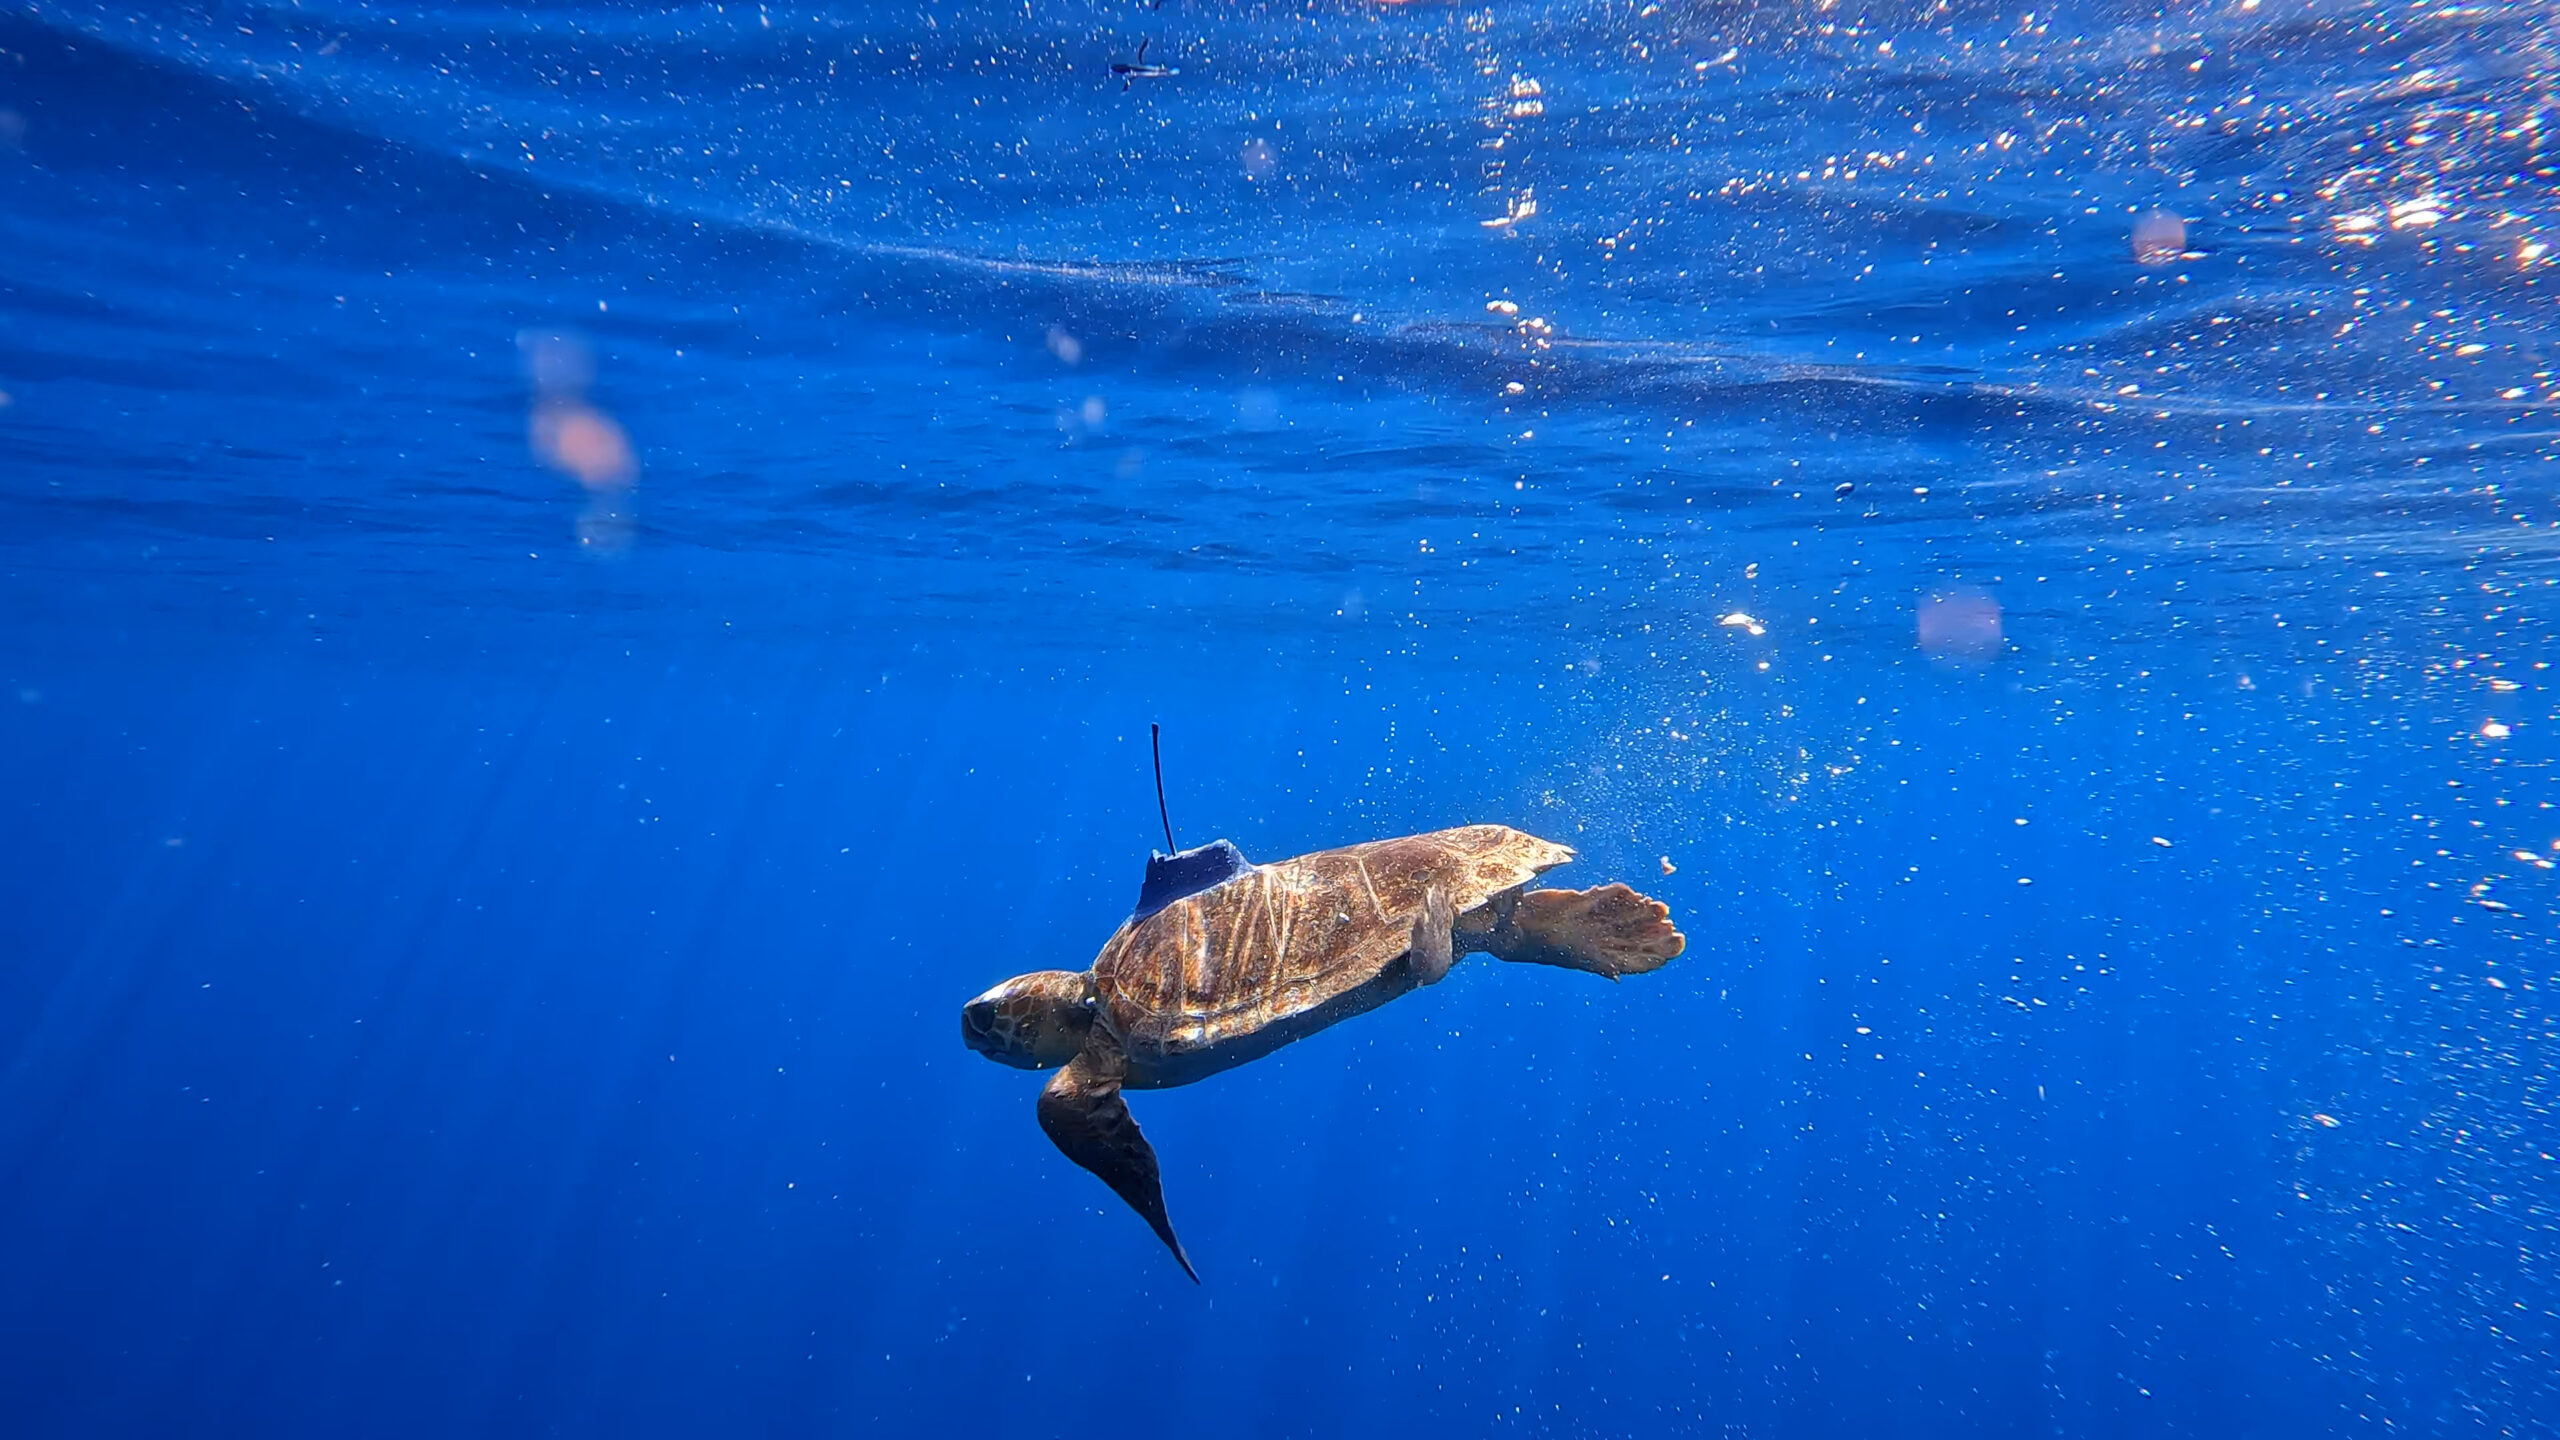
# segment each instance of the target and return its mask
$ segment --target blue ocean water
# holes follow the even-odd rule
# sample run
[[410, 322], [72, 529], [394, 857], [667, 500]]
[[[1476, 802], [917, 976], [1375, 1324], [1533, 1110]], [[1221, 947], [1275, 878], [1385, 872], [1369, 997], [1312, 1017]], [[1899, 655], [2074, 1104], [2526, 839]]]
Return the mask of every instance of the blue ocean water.
[[[532, 5], [11, 3], [0, 50], [0, 1412], [18, 1435], [2199, 1435], [2532, 1435], [2560, 1406], [2553, 801], [2555, 18], [2546, 5], [1789, 3]], [[1672, 905], [1688, 954], [1623, 983], [1475, 958], [1439, 985], [1201, 1085], [1134, 1096], [1201, 1285], [1033, 1122], [1038, 1080], [961, 1047], [960, 1002], [1019, 970], [1083, 967], [1130, 907], [1157, 828], [1149, 724], [1181, 843], [1229, 836], [1257, 859], [1467, 822], [1510, 823], [1577, 847], [1572, 884], [1624, 878]]]

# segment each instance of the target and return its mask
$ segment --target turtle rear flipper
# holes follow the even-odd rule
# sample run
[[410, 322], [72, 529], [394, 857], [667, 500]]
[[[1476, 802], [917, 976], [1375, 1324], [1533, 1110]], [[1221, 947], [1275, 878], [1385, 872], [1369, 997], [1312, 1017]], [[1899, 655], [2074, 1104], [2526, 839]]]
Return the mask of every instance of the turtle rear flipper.
[[1418, 982], [1424, 985], [1434, 984], [1446, 976], [1455, 959], [1453, 930], [1454, 918], [1451, 901], [1444, 890], [1434, 885], [1426, 893], [1422, 908], [1412, 924], [1409, 963]]
[[1618, 882], [1582, 891], [1546, 889], [1526, 892], [1479, 943], [1489, 953], [1504, 961], [1547, 964], [1616, 978], [1656, 970], [1685, 950], [1685, 938], [1669, 919], [1668, 907]]
[[1127, 1068], [1126, 1055], [1116, 1046], [1090, 1045], [1045, 1086], [1038, 1102], [1038, 1122], [1066, 1156], [1104, 1181], [1150, 1225], [1196, 1285], [1200, 1280], [1169, 1222], [1162, 1194], [1157, 1158], [1122, 1098], [1122, 1084]]

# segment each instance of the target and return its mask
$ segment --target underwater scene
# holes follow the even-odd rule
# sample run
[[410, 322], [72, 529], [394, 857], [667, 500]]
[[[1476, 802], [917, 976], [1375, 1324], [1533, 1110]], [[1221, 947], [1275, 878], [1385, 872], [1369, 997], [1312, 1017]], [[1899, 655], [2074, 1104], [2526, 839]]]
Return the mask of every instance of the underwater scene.
[[2560, 1414], [2560, 647], [2560, 10], [2538, 1], [906, 0], [687, 4], [8, 0], [0, 25], [0, 1404], [11, 1436], [2532, 1436]]

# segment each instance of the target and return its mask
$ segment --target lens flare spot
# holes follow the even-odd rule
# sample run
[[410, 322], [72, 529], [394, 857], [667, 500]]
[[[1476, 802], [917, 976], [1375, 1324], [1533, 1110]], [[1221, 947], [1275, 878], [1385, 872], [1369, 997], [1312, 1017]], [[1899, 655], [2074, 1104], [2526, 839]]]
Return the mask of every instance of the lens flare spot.
[[544, 463], [576, 480], [591, 493], [628, 488], [636, 478], [637, 462], [626, 433], [613, 418], [582, 400], [557, 397], [538, 401], [530, 419], [530, 435], [533, 451]]
[[2133, 225], [2130, 238], [2133, 258], [2138, 264], [2148, 267], [2172, 265], [2185, 257], [2187, 244], [2187, 227], [2183, 217], [2167, 212], [2155, 210], [2140, 216]]
[[1993, 597], [1981, 590], [1963, 589], [1932, 593], [1921, 601], [1916, 618], [1917, 642], [1923, 653], [1933, 659], [1961, 665], [1986, 665], [2001, 653], [2005, 645], [2001, 608]]

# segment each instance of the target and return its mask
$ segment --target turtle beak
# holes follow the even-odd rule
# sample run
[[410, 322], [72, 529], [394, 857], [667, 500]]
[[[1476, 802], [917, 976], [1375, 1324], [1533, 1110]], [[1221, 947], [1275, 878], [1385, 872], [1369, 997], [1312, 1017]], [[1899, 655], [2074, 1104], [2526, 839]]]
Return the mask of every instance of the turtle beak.
[[965, 1004], [962, 1015], [962, 1031], [964, 1043], [972, 1050], [993, 1056], [1004, 1047], [996, 1036], [997, 1005], [993, 999], [983, 997]]

